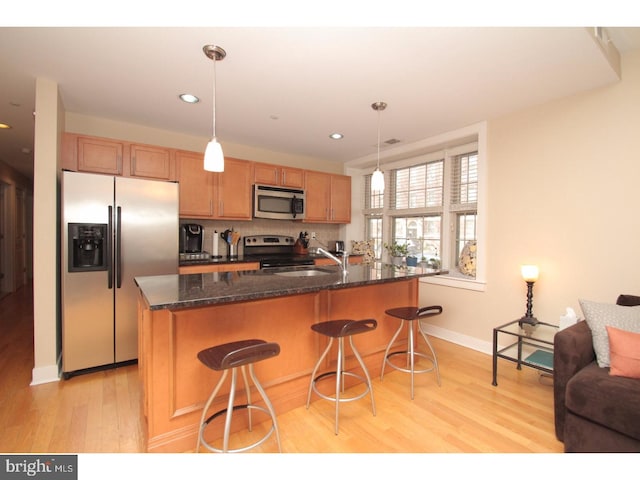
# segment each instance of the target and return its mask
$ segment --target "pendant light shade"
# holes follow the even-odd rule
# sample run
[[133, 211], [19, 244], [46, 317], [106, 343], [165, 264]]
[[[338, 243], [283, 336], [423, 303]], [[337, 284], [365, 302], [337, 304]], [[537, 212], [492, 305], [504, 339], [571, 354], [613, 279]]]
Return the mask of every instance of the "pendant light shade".
[[214, 172], [224, 172], [224, 157], [221, 145], [218, 143], [215, 137], [207, 144], [204, 159], [204, 170]]
[[203, 48], [204, 54], [214, 62], [213, 87], [213, 118], [212, 139], [207, 145], [204, 157], [204, 170], [215, 172], [224, 172], [224, 157], [221, 145], [217, 142], [215, 125], [216, 123], [216, 62], [225, 58], [226, 54], [225, 50], [218, 46], [210, 45], [205, 45]]
[[384, 192], [385, 185], [384, 176], [383, 172], [378, 168], [376, 168], [372, 175], [371, 180], [371, 190], [374, 192], [380, 192], [380, 193]]
[[377, 166], [375, 170], [372, 175], [371, 182], [371, 188], [372, 192], [376, 193], [380, 193], [384, 192], [385, 186], [384, 174], [380, 169], [380, 112], [386, 108], [387, 104], [384, 102], [377, 102], [370, 105], [374, 110], [378, 112], [378, 119], [377, 142]]

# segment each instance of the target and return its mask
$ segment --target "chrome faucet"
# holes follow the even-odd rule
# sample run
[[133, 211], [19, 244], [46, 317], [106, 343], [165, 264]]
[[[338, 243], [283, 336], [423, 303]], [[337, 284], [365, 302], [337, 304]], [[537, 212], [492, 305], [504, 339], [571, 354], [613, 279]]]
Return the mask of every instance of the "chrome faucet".
[[348, 254], [346, 251], [342, 251], [342, 260], [332, 254], [323, 248], [318, 246], [317, 252], [332, 260], [341, 267], [342, 273], [344, 274], [348, 273], [347, 266], [348, 268]]

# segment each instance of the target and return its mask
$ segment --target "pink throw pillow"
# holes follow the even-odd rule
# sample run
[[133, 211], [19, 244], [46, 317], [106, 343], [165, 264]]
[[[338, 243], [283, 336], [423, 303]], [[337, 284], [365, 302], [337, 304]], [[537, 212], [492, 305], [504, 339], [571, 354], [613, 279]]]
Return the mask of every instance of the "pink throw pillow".
[[609, 341], [610, 353], [610, 375], [620, 376], [634, 378], [640, 378], [640, 333], [636, 333], [615, 328], [610, 326], [606, 326]]

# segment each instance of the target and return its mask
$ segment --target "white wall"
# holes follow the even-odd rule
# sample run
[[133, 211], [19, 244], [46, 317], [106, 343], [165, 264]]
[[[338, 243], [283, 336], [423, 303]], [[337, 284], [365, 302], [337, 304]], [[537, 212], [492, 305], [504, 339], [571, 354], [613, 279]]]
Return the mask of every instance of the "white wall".
[[34, 154], [34, 195], [33, 216], [34, 230], [33, 234], [34, 266], [34, 366], [32, 374], [32, 385], [57, 380], [58, 376], [57, 358], [58, 346], [58, 305], [57, 301], [58, 269], [58, 250], [57, 235], [58, 229], [57, 194], [60, 139], [63, 126], [62, 109], [58, 93], [57, 82], [39, 77], [36, 81], [36, 108]]
[[540, 277], [533, 290], [533, 311], [539, 320], [557, 323], [568, 305], [581, 315], [578, 298], [613, 303], [619, 293], [640, 294], [640, 258], [635, 251], [635, 243], [640, 235], [637, 192], [640, 179], [640, 162], [636, 144], [640, 126], [640, 50], [622, 57], [622, 80], [617, 84], [531, 108], [488, 122], [488, 219], [487, 284], [485, 293], [421, 284], [421, 304], [442, 304], [446, 313], [431, 320], [431, 332], [490, 352], [492, 328], [522, 316], [526, 307], [526, 286], [519, 273], [519, 265], [533, 262], [540, 266]]

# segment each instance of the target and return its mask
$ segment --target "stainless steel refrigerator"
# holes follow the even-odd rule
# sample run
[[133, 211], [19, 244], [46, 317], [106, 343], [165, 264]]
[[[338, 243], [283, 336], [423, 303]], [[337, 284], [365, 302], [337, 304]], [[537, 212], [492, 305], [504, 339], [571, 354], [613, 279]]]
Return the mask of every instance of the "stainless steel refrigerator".
[[178, 183], [167, 182], [71, 172], [63, 172], [62, 185], [61, 272], [62, 278], [62, 370], [65, 377], [86, 369], [112, 365], [137, 359], [137, 302], [138, 290], [133, 278], [137, 276], [178, 273], [179, 225]]

